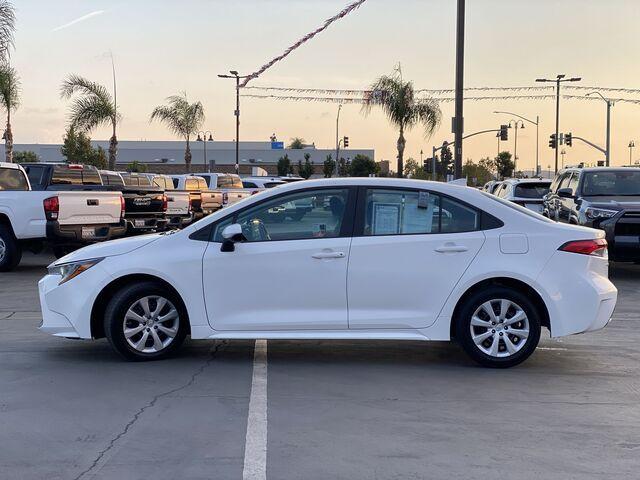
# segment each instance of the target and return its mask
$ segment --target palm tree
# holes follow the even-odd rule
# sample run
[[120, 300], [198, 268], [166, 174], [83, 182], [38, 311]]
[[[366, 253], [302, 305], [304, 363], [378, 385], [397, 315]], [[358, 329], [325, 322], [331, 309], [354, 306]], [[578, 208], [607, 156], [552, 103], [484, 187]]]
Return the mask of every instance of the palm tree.
[[150, 117], [150, 121], [157, 120], [164, 123], [175, 135], [184, 138], [186, 143], [184, 160], [187, 170], [190, 173], [192, 156], [190, 149], [190, 140], [191, 136], [196, 135], [205, 119], [204, 109], [200, 101], [189, 103], [185, 92], [180, 95], [174, 95], [167, 98], [167, 105], [158, 106], [153, 111]]
[[0, 104], [6, 110], [7, 114], [6, 128], [3, 137], [5, 141], [5, 151], [6, 161], [11, 163], [13, 160], [13, 136], [11, 124], [11, 112], [17, 109], [19, 105], [20, 89], [20, 80], [15, 69], [11, 67], [8, 63], [0, 63]]
[[399, 137], [397, 143], [398, 157], [398, 177], [403, 177], [403, 159], [406, 142], [404, 135], [406, 131], [421, 123], [425, 129], [425, 136], [430, 136], [440, 124], [441, 112], [437, 102], [432, 99], [418, 99], [412, 82], [403, 80], [398, 72], [389, 76], [384, 75], [377, 79], [370, 87], [371, 93], [370, 100], [363, 105], [364, 114], [369, 114], [373, 106], [380, 106], [392, 124], [399, 129]]
[[63, 82], [61, 88], [61, 97], [67, 99], [77, 94], [71, 104], [69, 118], [70, 125], [82, 132], [88, 133], [101, 125], [110, 125], [112, 129], [112, 135], [110, 139], [108, 152], [109, 156], [109, 169], [115, 169], [117, 153], [117, 142], [116, 128], [121, 118], [114, 100], [106, 87], [80, 76], [71, 74]]
[[8, 59], [10, 50], [14, 44], [15, 20], [15, 13], [14, 8], [11, 2], [7, 0], [0, 0], [0, 60], [4, 62]]

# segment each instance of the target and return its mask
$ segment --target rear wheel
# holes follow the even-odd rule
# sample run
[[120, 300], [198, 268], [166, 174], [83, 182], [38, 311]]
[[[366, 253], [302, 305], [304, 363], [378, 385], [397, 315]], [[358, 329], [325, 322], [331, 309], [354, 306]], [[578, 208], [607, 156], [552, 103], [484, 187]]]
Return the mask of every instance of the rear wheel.
[[104, 322], [105, 334], [114, 349], [128, 360], [137, 361], [156, 360], [168, 357], [180, 347], [186, 337], [188, 321], [186, 312], [179, 298], [170, 291], [153, 282], [143, 282], [138, 284], [126, 286], [115, 294], [105, 310]]
[[10, 228], [5, 225], [0, 225], [0, 272], [5, 272], [13, 270], [20, 262], [22, 255], [22, 250], [19, 244], [15, 238]]
[[456, 335], [459, 342], [468, 355], [483, 366], [498, 368], [512, 367], [524, 361], [531, 355], [538, 345], [541, 328], [540, 315], [535, 305], [523, 294], [507, 287], [494, 286], [473, 295], [465, 301], [456, 319]]

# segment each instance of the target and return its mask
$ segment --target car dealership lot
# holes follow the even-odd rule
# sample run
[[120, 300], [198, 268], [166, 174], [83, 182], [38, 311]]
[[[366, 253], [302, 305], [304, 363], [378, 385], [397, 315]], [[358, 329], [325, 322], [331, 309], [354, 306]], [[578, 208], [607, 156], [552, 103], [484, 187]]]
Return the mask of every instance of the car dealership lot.
[[[268, 342], [266, 477], [272, 479], [352, 479], [491, 478], [498, 476], [521, 479], [630, 478], [636, 475], [640, 450], [640, 345], [639, 322], [640, 266], [615, 265], [610, 275], [621, 292], [613, 323], [600, 332], [571, 337], [558, 342], [544, 338], [539, 349], [528, 362], [508, 371], [478, 368], [459, 348], [451, 344], [378, 342], [296, 342], [272, 341]], [[239, 479], [243, 477], [248, 414], [252, 387], [254, 341], [191, 341], [173, 360], [147, 363], [126, 363], [115, 355], [105, 340], [90, 342], [59, 339], [38, 332], [40, 318], [35, 285], [50, 258], [27, 255], [16, 272], [0, 274], [0, 477], [4, 479], [147, 479]]]

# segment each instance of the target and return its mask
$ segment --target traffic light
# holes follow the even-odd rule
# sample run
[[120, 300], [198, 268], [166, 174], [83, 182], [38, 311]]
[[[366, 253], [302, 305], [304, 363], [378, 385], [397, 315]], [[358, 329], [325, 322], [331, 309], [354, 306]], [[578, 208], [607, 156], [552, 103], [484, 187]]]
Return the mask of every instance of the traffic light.
[[566, 133], [564, 136], [564, 140], [566, 145], [570, 147], [572, 146], [572, 133]]
[[553, 149], [557, 149], [557, 139], [556, 134], [552, 134], [551, 136], [550, 134], [549, 147]]
[[503, 141], [507, 141], [508, 139], [508, 130], [509, 126], [507, 125], [501, 125], [500, 128], [500, 140]]
[[344, 148], [348, 148], [349, 146], [349, 137], [345, 136], [343, 139], [343, 142]]

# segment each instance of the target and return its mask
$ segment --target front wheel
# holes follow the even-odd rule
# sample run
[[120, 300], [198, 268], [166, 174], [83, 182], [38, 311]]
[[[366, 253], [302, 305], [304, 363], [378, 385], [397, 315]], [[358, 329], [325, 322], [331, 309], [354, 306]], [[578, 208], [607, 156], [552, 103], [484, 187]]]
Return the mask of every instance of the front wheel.
[[186, 311], [179, 298], [170, 291], [158, 284], [151, 282], [143, 282], [138, 284], [125, 286], [113, 296], [105, 311], [104, 320], [105, 334], [110, 343], [125, 359], [133, 361], [158, 360], [170, 356], [182, 345], [187, 333], [188, 323]]
[[498, 368], [505, 368], [515, 366], [527, 359], [535, 350], [539, 341], [541, 329], [540, 315], [535, 305], [522, 293], [510, 288], [495, 286], [476, 293], [466, 300], [456, 317], [456, 338], [469, 356], [483, 366]]

